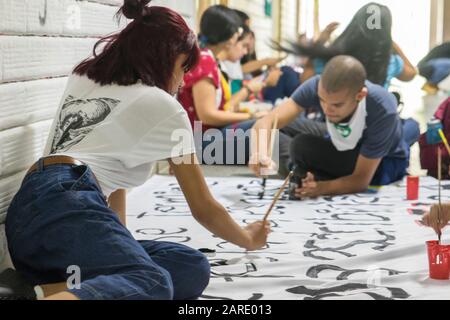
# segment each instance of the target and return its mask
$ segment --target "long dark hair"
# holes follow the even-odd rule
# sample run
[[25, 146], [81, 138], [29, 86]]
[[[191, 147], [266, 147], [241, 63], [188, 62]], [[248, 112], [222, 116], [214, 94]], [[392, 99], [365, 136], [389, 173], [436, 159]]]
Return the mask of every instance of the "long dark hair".
[[250, 28], [247, 25], [243, 24], [240, 30], [240, 35], [238, 39], [238, 41], [242, 41], [244, 39], [248, 36], [252, 34], [252, 32]]
[[201, 17], [199, 38], [202, 46], [215, 45], [229, 40], [239, 31], [243, 24], [240, 18], [234, 10], [222, 5], [215, 5], [208, 8]]
[[[374, 83], [382, 85], [386, 82], [387, 75], [387, 71], [392, 52], [392, 16], [389, 8], [377, 3], [371, 2], [362, 7], [354, 16], [352, 20], [343, 33], [328, 47], [318, 43], [310, 44], [306, 44], [290, 42], [288, 48], [277, 43], [273, 45], [278, 49], [287, 52], [306, 56], [312, 58], [319, 58], [328, 61], [335, 56], [340, 55], [349, 55], [354, 57], [360, 61], [365, 67], [369, 80]], [[379, 8], [381, 27], [373, 26], [368, 23], [373, 14], [370, 9], [375, 7]]]
[[239, 17], [242, 21], [244, 25], [245, 24], [250, 20], [250, 16], [245, 12], [241, 11], [242, 10], [233, 9], [233, 10]]
[[[127, 18], [134, 20], [121, 32], [102, 38], [94, 47], [93, 56], [85, 60], [74, 69], [74, 73], [80, 75], [86, 75], [91, 79], [102, 85], [116, 84], [125, 86], [135, 84], [140, 80], [146, 85], [158, 87], [163, 90], [169, 91], [175, 63], [180, 54], [187, 54], [187, 59], [183, 65], [187, 72], [198, 64], [200, 53], [195, 34], [190, 29], [182, 17], [177, 13], [169, 8], [154, 6], [147, 7], [151, 0], [124, 0], [124, 4], [117, 13], [118, 20], [123, 15]], [[97, 50], [101, 45], [103, 48], [99, 54]]]

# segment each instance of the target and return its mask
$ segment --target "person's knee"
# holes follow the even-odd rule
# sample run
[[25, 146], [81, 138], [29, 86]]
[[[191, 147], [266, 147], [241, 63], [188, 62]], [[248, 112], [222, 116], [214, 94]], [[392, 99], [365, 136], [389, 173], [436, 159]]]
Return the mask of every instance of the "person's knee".
[[208, 260], [203, 254], [199, 253], [200, 257], [199, 268], [199, 278], [201, 286], [201, 292], [203, 292], [209, 284], [211, 271], [210, 268], [210, 264]]
[[314, 152], [314, 143], [315, 145], [314, 139], [315, 137], [311, 135], [303, 134], [298, 134], [292, 141], [290, 147], [290, 154], [291, 158], [294, 163], [300, 162], [305, 160], [305, 156], [306, 157]]
[[404, 138], [408, 144], [410, 146], [411, 146], [419, 140], [420, 136], [420, 127], [418, 122], [413, 119], [405, 119], [403, 123], [403, 128]]
[[210, 265], [205, 255], [198, 251], [194, 251], [189, 257], [189, 265], [192, 265], [192, 268], [189, 272], [191, 280], [195, 285], [192, 286], [192, 292], [185, 298], [191, 299], [195, 299], [199, 298], [208, 285], [210, 280]]

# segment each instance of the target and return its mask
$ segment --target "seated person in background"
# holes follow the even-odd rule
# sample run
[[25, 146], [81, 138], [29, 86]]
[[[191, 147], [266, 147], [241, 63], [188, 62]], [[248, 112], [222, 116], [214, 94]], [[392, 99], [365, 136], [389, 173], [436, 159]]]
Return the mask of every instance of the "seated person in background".
[[[219, 63], [219, 67], [221, 75], [221, 79], [223, 86], [225, 98], [226, 99], [224, 109], [226, 111], [239, 112], [241, 111], [240, 104], [243, 102], [248, 100], [250, 96], [257, 96], [266, 84], [261, 76], [250, 81], [246, 81], [237, 92], [233, 92], [231, 85], [232, 79], [229, 75], [240, 76], [240, 70], [241, 72], [240, 60], [244, 54], [248, 52], [249, 41], [251, 32], [247, 26], [243, 25], [240, 35], [235, 45], [231, 45], [225, 50], [223, 50], [217, 54], [217, 60]], [[248, 95], [249, 89], [251, 89], [251, 95]]]
[[[298, 43], [291, 43], [287, 48], [279, 44], [275, 44], [279, 49], [286, 52], [309, 57], [309, 63], [305, 66], [305, 70], [301, 78], [302, 83], [315, 75], [321, 74], [326, 63], [332, 58], [338, 55], [348, 55], [352, 56], [360, 61], [366, 69], [368, 80], [375, 84], [389, 88], [392, 79], [397, 78], [402, 81], [411, 81], [416, 76], [417, 72], [415, 68], [400, 48], [392, 39], [391, 28], [392, 30], [392, 16], [389, 8], [380, 4], [370, 3], [361, 8], [355, 15], [350, 23], [340, 36], [335, 39], [330, 45], [326, 46], [327, 39], [336, 28], [336, 23], [330, 24], [324, 32], [324, 37], [318, 41], [311, 43], [300, 42]], [[379, 6], [381, 15], [381, 28], [374, 28], [367, 23], [371, 16], [370, 6]]]
[[[285, 58], [270, 58], [259, 60], [257, 60], [255, 50], [256, 44], [256, 40], [254, 32], [250, 30], [249, 38], [247, 40], [247, 53], [242, 57], [240, 61], [233, 62], [231, 61], [223, 61], [230, 79], [232, 94], [234, 94], [243, 88], [244, 80], [250, 80], [255, 77], [263, 76], [262, 68], [266, 67], [270, 68], [275, 66]], [[240, 17], [245, 29], [246, 27], [250, 29], [251, 27], [251, 21], [249, 16], [245, 12], [235, 9], [234, 12]], [[275, 86], [280, 73], [278, 69], [268, 77], [264, 77], [266, 80], [271, 81], [271, 85]]]
[[[274, 67], [285, 58], [269, 58], [258, 60], [256, 54], [256, 40], [255, 33], [251, 30], [250, 46], [249, 44], [248, 52], [242, 57], [241, 61], [242, 69], [244, 74], [251, 74], [252, 78], [253, 77], [261, 76], [263, 67]], [[244, 25], [251, 29], [251, 19], [248, 14], [242, 11], [234, 9], [234, 11], [240, 18]]]
[[426, 78], [427, 82], [423, 89], [431, 94], [435, 94], [438, 90], [438, 85], [445, 79], [450, 76], [450, 42], [446, 42], [434, 48], [428, 53], [426, 57], [421, 60], [418, 65], [420, 75]]
[[[257, 77], [263, 77], [266, 87], [275, 87], [282, 73], [281, 69], [274, 67], [279, 63], [285, 59], [285, 57], [277, 58], [270, 58], [259, 60], [252, 60], [256, 58], [255, 47], [254, 32], [250, 31], [248, 42], [247, 51], [253, 53], [247, 54], [239, 62], [224, 61], [224, 64], [230, 78], [232, 93], [234, 94], [242, 89], [242, 88], [247, 81]], [[247, 63], [242, 63], [248, 59], [253, 59]], [[265, 67], [269, 68], [264, 72], [261, 70]]]
[[[229, 133], [241, 129], [245, 132], [253, 126], [255, 119], [265, 116], [267, 112], [256, 113], [252, 114], [237, 112], [239, 104], [244, 101], [252, 94], [260, 91], [264, 84], [258, 80], [251, 81], [241, 90], [232, 96], [226, 77], [220, 69], [219, 60], [227, 60], [240, 59], [245, 52], [245, 42], [248, 37], [248, 28], [243, 26], [241, 21], [234, 11], [224, 6], [218, 5], [207, 8], [202, 17], [199, 37], [202, 48], [199, 64], [184, 76], [184, 85], [180, 91], [178, 98], [187, 112], [195, 132], [201, 131], [203, 137], [202, 142], [196, 141], [199, 156], [203, 154], [198, 149], [202, 151], [219, 138], [226, 151], [227, 138], [234, 140], [234, 146], [245, 144], [244, 161], [239, 161], [240, 165], [248, 162], [248, 138], [241, 138]], [[223, 152], [223, 159], [211, 162], [202, 161], [207, 164], [225, 164], [226, 152]], [[221, 133], [221, 137], [207, 133], [210, 128], [218, 128]], [[234, 161], [227, 161], [226, 164], [236, 164], [238, 155], [235, 151]], [[202, 125], [198, 129], [195, 125], [195, 121], [201, 121]]]
[[257, 58], [256, 49], [256, 38], [254, 32], [252, 32], [250, 40], [249, 53], [244, 56], [241, 60], [242, 69], [244, 74], [253, 76], [253, 77], [261, 75], [263, 72], [263, 68], [268, 67], [266, 68], [276, 67], [277, 64], [281, 62], [286, 58], [285, 56], [279, 57], [275, 57], [260, 59]]
[[[277, 114], [279, 128], [283, 128], [293, 121], [308, 108], [322, 109], [326, 117], [326, 123], [314, 122], [299, 128], [290, 148], [292, 162], [295, 168], [295, 178], [292, 184], [297, 184], [291, 197], [302, 198], [355, 193], [365, 191], [369, 185], [386, 185], [399, 180], [405, 176], [409, 161], [409, 147], [404, 137], [401, 121], [397, 113], [397, 104], [394, 96], [383, 88], [366, 80], [367, 75], [363, 66], [358, 60], [349, 56], [337, 56], [328, 63], [321, 77], [317, 76], [309, 80], [298, 89], [289, 100], [275, 109], [267, 116], [256, 123], [251, 137], [255, 140], [259, 130], [270, 130]], [[272, 167], [274, 162], [267, 158], [268, 151], [252, 144], [250, 168], [259, 176], [261, 167]]]
[[[290, 48], [280, 48], [285, 51], [309, 57], [308, 61], [301, 76], [301, 83], [314, 76], [322, 73], [325, 63], [337, 55], [350, 55], [362, 63], [366, 71], [368, 80], [373, 83], [388, 88], [393, 77], [403, 81], [411, 81], [415, 76], [417, 72], [415, 68], [397, 44], [392, 39], [392, 16], [388, 7], [373, 3], [369, 3], [361, 8], [355, 15], [350, 23], [339, 37], [328, 45], [326, 44], [331, 34], [337, 27], [336, 23], [332, 23], [324, 30], [323, 35], [319, 41], [311, 42], [302, 41], [295, 44], [291, 44]], [[280, 138], [280, 148], [285, 150], [285, 156], [281, 160], [286, 162], [289, 154], [289, 149], [293, 138], [292, 134], [297, 132], [299, 126], [305, 126], [304, 122], [317, 121], [324, 121], [324, 115], [319, 112], [309, 114], [306, 120], [304, 114], [282, 130], [284, 134]], [[407, 142], [412, 145], [419, 139], [417, 124], [413, 119], [404, 120], [404, 132]], [[378, 6], [380, 10], [381, 28], [372, 28], [367, 22], [370, 15], [369, 7], [374, 5]], [[286, 163], [280, 167], [286, 170]], [[396, 99], [399, 105], [400, 99]]]
[[[311, 60], [307, 57], [301, 57], [303, 61], [300, 65], [304, 72], [300, 72], [289, 66], [284, 66], [280, 68], [272, 68], [267, 77], [272, 78], [267, 81], [266, 87], [263, 91], [263, 95], [264, 99], [271, 102], [275, 105], [280, 101], [291, 96], [298, 87], [305, 81], [314, 75], [314, 69], [311, 68]], [[314, 43], [323, 44], [329, 41], [331, 35], [338, 26], [340, 24], [333, 22], [328, 25], [321, 33], [317, 40], [308, 40], [305, 35], [301, 35], [298, 41], [306, 45], [310, 45]]]

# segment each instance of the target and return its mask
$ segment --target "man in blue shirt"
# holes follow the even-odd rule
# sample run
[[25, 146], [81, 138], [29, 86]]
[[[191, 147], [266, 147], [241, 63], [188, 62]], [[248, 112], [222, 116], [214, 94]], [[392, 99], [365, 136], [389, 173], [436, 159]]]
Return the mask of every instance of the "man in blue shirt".
[[[386, 185], [401, 179], [405, 176], [409, 161], [409, 146], [404, 139], [402, 123], [397, 113], [397, 103], [395, 97], [382, 87], [368, 82], [366, 72], [362, 64], [351, 56], [337, 56], [327, 64], [322, 75], [310, 79], [297, 89], [290, 99], [255, 124], [252, 134], [252, 141], [260, 141], [255, 135], [268, 136], [260, 133], [270, 129], [278, 117], [278, 128], [285, 128], [307, 109], [322, 110], [326, 118], [326, 123], [305, 122], [306, 125], [315, 127], [299, 128], [290, 148], [291, 162], [294, 164], [298, 187], [294, 190], [295, 197], [302, 198], [354, 193], [365, 191], [369, 185]], [[249, 166], [258, 175], [262, 175], [261, 168], [271, 168], [274, 164], [268, 157], [269, 152], [253, 143], [251, 160]]]

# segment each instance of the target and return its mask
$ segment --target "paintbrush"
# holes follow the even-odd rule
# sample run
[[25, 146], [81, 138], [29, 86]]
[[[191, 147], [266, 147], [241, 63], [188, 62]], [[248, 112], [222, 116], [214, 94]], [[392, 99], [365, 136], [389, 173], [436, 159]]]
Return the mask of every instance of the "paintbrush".
[[[272, 159], [273, 153], [273, 149], [275, 146], [275, 137], [276, 131], [278, 127], [278, 116], [279, 115], [275, 114], [275, 120], [272, 125], [272, 130], [270, 133], [270, 138], [269, 143], [270, 147], [269, 152], [269, 159]], [[267, 177], [263, 177], [262, 186], [262, 190], [259, 194], [259, 200], [265, 199], [263, 198], [266, 193]]]
[[[266, 185], [266, 178], [264, 178], [262, 184], [262, 191], [258, 194], [259, 200], [262, 200], [264, 198]], [[256, 144], [258, 152], [259, 155], [259, 146], [260, 148], [259, 141], [259, 132], [257, 132], [256, 135]], [[258, 161], [257, 159], [258, 163], [259, 163], [259, 158]]]
[[441, 138], [447, 150], [449, 155], [450, 155], [450, 146], [447, 139], [446, 138], [442, 130], [443, 129], [439, 129], [439, 131], [438, 131]]
[[[439, 202], [438, 211], [438, 223], [439, 227], [441, 223], [441, 210], [442, 206], [441, 199], [442, 171], [442, 154], [441, 150], [438, 145], [438, 198]], [[441, 244], [441, 236], [442, 234], [439, 230], [438, 237], [439, 244]]]
[[[269, 143], [270, 147], [269, 152], [269, 156], [268, 154], [269, 159], [272, 159], [274, 146], [275, 140], [276, 129], [278, 128], [278, 116], [279, 115], [275, 114], [275, 119], [272, 125], [272, 128]], [[261, 200], [264, 198], [266, 189], [267, 180], [268, 178], [267, 177], [263, 177], [262, 186], [262, 191], [259, 195], [259, 199]]]
[[262, 185], [262, 190], [259, 194], [259, 200], [262, 200], [264, 198], [265, 194], [267, 179], [268, 178], [263, 178]]
[[267, 219], [272, 211], [275, 205], [279, 199], [285, 188], [289, 182], [294, 173], [295, 172], [291, 171], [281, 187], [275, 196], [270, 207], [269, 208], [263, 220], [264, 222], [268, 220]]

